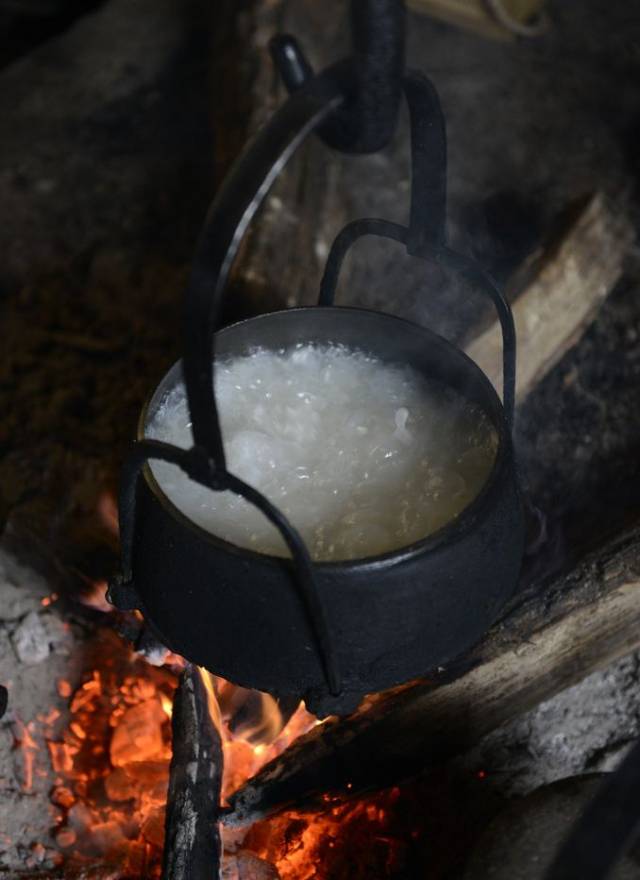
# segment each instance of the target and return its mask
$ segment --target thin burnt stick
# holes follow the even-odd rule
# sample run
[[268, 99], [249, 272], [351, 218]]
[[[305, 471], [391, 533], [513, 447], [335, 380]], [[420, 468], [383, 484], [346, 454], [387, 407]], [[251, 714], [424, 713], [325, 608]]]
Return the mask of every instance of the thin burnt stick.
[[219, 825], [221, 784], [223, 765], [222, 740], [209, 711], [207, 693], [198, 669], [188, 664], [183, 673], [174, 700], [172, 720], [173, 748], [168, 791], [162, 879], [167, 880], [215, 880], [219, 877], [221, 860], [221, 845]]

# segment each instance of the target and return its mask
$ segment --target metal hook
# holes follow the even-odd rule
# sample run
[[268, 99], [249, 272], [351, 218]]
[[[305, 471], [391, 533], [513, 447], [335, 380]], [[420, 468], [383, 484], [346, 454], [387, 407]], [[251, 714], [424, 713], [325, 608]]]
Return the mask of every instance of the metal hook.
[[[402, 80], [405, 64], [405, 8], [403, 0], [352, 0], [350, 11], [353, 54], [349, 61], [352, 85], [344, 106], [318, 130], [318, 134], [327, 145], [339, 151], [349, 153], [372, 153], [384, 148], [395, 133], [398, 110], [402, 94]], [[272, 40], [270, 46], [273, 61], [287, 89], [292, 93], [304, 86], [314, 75], [312, 67], [299, 43], [291, 35], [279, 35]]]

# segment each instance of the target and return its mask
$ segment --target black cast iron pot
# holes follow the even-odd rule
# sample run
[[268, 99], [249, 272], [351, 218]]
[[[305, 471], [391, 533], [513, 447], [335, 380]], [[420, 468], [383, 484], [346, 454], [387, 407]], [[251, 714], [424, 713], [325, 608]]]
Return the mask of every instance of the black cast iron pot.
[[[167, 647], [231, 681], [278, 695], [304, 696], [311, 711], [321, 715], [351, 711], [363, 695], [406, 681], [450, 660], [482, 636], [516, 586], [523, 550], [524, 526], [511, 442], [515, 371], [515, 341], [511, 313], [499, 291], [475, 263], [449, 250], [444, 243], [444, 128], [437, 95], [426, 78], [410, 73], [403, 82], [412, 121], [413, 189], [409, 227], [378, 220], [362, 220], [348, 225], [334, 242], [323, 280], [319, 307], [290, 310], [250, 319], [214, 333], [216, 316], [229, 269], [249, 220], [284, 162], [309, 131], [321, 124], [340, 102], [344, 84], [339, 66], [292, 96], [241, 159], [214, 202], [198, 246], [187, 297], [187, 330], [184, 360], [165, 376], [144, 414], [138, 441], [125, 469], [120, 507], [124, 575], [111, 586], [110, 597], [121, 607], [139, 607]], [[452, 522], [428, 538], [394, 552], [361, 560], [313, 564], [296, 530], [263, 496], [227, 472], [215, 401], [212, 372], [213, 355], [241, 355], [258, 346], [273, 350], [305, 343], [342, 343], [393, 363], [408, 364], [428, 378], [447, 384], [484, 410], [497, 432], [498, 449], [494, 467], [480, 495]], [[409, 253], [456, 271], [494, 302], [501, 320], [504, 345], [504, 407], [482, 371], [453, 345], [421, 326], [384, 314], [332, 305], [341, 262], [352, 243], [364, 235], [386, 236], [402, 243]], [[238, 548], [204, 531], [179, 512], [161, 491], [145, 462], [152, 457], [176, 463], [193, 479], [215, 490], [233, 490], [258, 507], [280, 530], [292, 554], [290, 561]], [[145, 420], [184, 373], [195, 444], [188, 452], [143, 437]]]

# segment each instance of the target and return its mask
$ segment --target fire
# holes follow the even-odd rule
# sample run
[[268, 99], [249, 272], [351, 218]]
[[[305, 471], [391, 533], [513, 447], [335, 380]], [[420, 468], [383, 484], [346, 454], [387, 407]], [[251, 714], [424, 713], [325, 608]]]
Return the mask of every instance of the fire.
[[162, 693], [160, 695], [160, 700], [161, 706], [167, 717], [171, 720], [173, 712], [173, 706], [172, 702], [166, 694]]
[[31, 791], [33, 784], [33, 779], [35, 758], [35, 754], [38, 750], [38, 745], [34, 740], [32, 734], [32, 728], [33, 722], [26, 724], [16, 718], [12, 725], [12, 731], [14, 739], [15, 748], [20, 751], [22, 757], [23, 775], [22, 787], [25, 792]]
[[[65, 678], [57, 681], [57, 693], [68, 702], [68, 719], [55, 710], [37, 716], [53, 773], [50, 797], [56, 824], [52, 831], [66, 878], [89, 876], [149, 880], [160, 877], [171, 750], [171, 726], [174, 694], [184, 659], [161, 649], [143, 658], [109, 628], [114, 609], [106, 600], [107, 582], [92, 580], [77, 572], [86, 584], [79, 601], [106, 614], [90, 646], [84, 679], [78, 688]], [[424, 814], [423, 799], [417, 804], [397, 788], [377, 795], [345, 802], [326, 796], [321, 809], [311, 812], [291, 812], [257, 823], [248, 829], [223, 829], [225, 856], [223, 875], [228, 880], [251, 877], [286, 880], [367, 880], [406, 876], [408, 850], [422, 834], [415, 817]], [[223, 801], [265, 765], [284, 752], [295, 739], [322, 722], [307, 712], [303, 703], [279, 701], [270, 695], [238, 687], [202, 669], [198, 670], [207, 691], [209, 712], [222, 736], [224, 756]], [[25, 791], [32, 791], [34, 777], [45, 773], [46, 752], [37, 748], [35, 723], [14, 719], [11, 727]], [[96, 513], [106, 533], [118, 537], [117, 505], [112, 494], [105, 492], [99, 498]], [[57, 593], [41, 598], [43, 609], [59, 601]], [[139, 611], [128, 616], [128, 623], [144, 624]]]
[[218, 702], [215, 691], [215, 686], [213, 678], [207, 670], [198, 666], [198, 670], [207, 694], [208, 712], [217, 730], [221, 733], [223, 728], [222, 719]]
[[[98, 863], [104, 866], [106, 876], [155, 879], [160, 875], [167, 789], [171, 751], [171, 723], [173, 698], [183, 660], [169, 654], [172, 666], [156, 667], [137, 655], [111, 630], [100, 628], [89, 674], [74, 692], [67, 680], [58, 681], [58, 692], [69, 699], [69, 718], [62, 736], [50, 736], [47, 743], [56, 781], [50, 797], [59, 814], [54, 839], [64, 858], [68, 877]], [[288, 813], [243, 830], [224, 830], [225, 877], [245, 876], [246, 871], [283, 880], [312, 880], [393, 877], [403, 863], [411, 832], [392, 830], [399, 789], [369, 798], [346, 802], [326, 797], [322, 811]], [[209, 711], [222, 736], [225, 764], [223, 799], [227, 797], [268, 762], [283, 752], [297, 737], [321, 723], [300, 704], [279, 702], [269, 695], [236, 687], [202, 669], [198, 670], [207, 691]], [[25, 784], [30, 785], [33, 777], [33, 739], [26, 728], [13, 733], [25, 757]], [[51, 715], [43, 718], [52, 730], [56, 719]]]
[[222, 737], [224, 757], [223, 796], [225, 798], [238, 788], [240, 784], [260, 770], [262, 766], [283, 752], [293, 740], [319, 722], [300, 703], [287, 720], [276, 700], [271, 695], [235, 686], [199, 667], [199, 673], [207, 692], [209, 715]]
[[[109, 869], [119, 869], [125, 876], [150, 878], [159, 876], [164, 830], [164, 816], [171, 750], [171, 713], [178, 674], [185, 661], [170, 654], [171, 668], [149, 665], [110, 630], [100, 629], [92, 668], [75, 692], [67, 680], [57, 681], [58, 694], [69, 699], [69, 720], [62, 737], [49, 737], [47, 744], [56, 782], [50, 798], [59, 811], [59, 823], [54, 835], [57, 844], [66, 857], [70, 871], [101, 859]], [[287, 722], [273, 697], [235, 688], [201, 668], [200, 674], [207, 690], [209, 710], [223, 736], [226, 763], [229, 769], [224, 784], [226, 795], [288, 745], [300, 733], [316, 722], [302, 707]], [[15, 735], [28, 766], [27, 785], [32, 783], [34, 742], [24, 725]]]
[[[328, 801], [327, 809], [309, 813], [293, 812], [254, 825], [244, 843], [262, 859], [275, 865], [281, 880], [323, 880], [327, 878], [343, 878], [347, 880], [368, 880], [397, 876], [405, 876], [413, 841], [419, 833], [415, 819], [408, 822], [403, 810], [398, 809], [402, 793], [400, 788], [395, 788], [377, 795], [346, 803]], [[421, 814], [411, 803], [415, 815]]]
[[[56, 781], [51, 798], [59, 812], [59, 823], [55, 833], [56, 843], [65, 855], [69, 873], [98, 861], [107, 871], [118, 870], [117, 876], [153, 878], [159, 876], [169, 762], [171, 758], [169, 713], [177, 680], [170, 670], [153, 667], [132, 653], [121, 639], [109, 630], [99, 630], [90, 672], [71, 696], [69, 707], [70, 720], [62, 736], [48, 739], [48, 747]], [[69, 683], [61, 680], [58, 684], [59, 693], [66, 694], [70, 691]]]

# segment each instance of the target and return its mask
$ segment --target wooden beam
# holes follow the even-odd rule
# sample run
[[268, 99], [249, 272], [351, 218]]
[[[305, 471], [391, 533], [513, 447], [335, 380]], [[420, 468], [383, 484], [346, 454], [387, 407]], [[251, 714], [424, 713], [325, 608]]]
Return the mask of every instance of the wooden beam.
[[328, 721], [300, 739], [247, 783], [230, 800], [232, 810], [224, 819], [230, 824], [244, 824], [294, 806], [309, 805], [322, 794], [335, 793], [354, 795], [400, 782], [468, 750], [488, 733], [624, 655], [640, 647], [640, 528], [615, 540], [580, 563], [574, 571], [547, 584], [536, 584], [516, 600], [508, 615], [454, 668], [448, 670], [435, 682], [420, 682], [405, 690], [377, 698], [371, 707], [347, 719]]
[[[540, 255], [534, 275], [512, 305], [517, 337], [517, 399], [522, 400], [544, 376], [582, 336], [594, 318], [595, 314], [622, 274], [624, 261], [635, 238], [634, 228], [628, 214], [627, 199], [623, 196], [616, 200], [607, 199], [602, 193], [597, 193], [588, 199], [563, 234]], [[467, 346], [467, 353], [487, 374], [497, 389], [502, 388], [502, 344], [500, 328], [497, 321]]]

